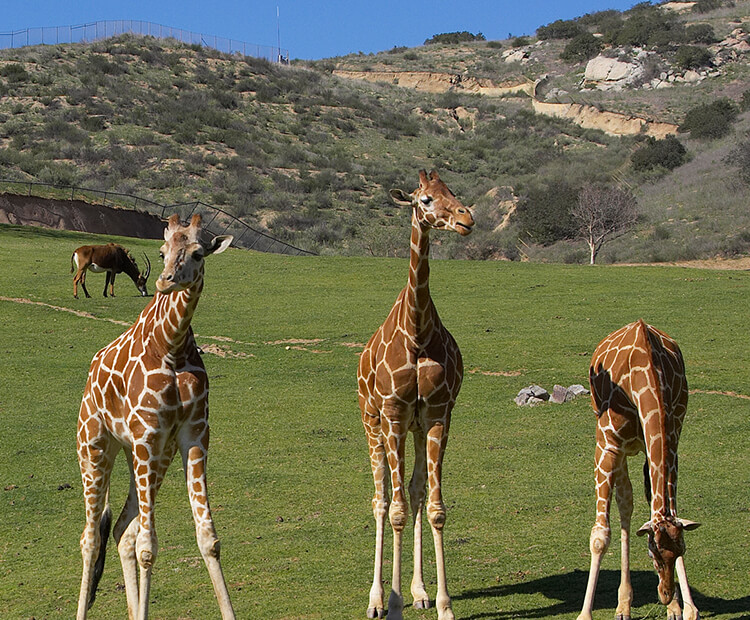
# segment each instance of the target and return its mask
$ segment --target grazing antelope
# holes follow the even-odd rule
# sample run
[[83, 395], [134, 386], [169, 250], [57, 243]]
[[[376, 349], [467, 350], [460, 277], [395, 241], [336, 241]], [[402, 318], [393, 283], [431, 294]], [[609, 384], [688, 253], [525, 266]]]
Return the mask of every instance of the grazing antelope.
[[90, 270], [97, 273], [107, 272], [103, 295], [107, 298], [107, 286], [110, 285], [110, 295], [114, 298], [114, 284], [116, 274], [124, 272], [130, 277], [143, 296], [147, 296], [146, 284], [152, 267], [149, 260], [144, 253], [147, 266], [145, 273], [141, 273], [134, 259], [128, 250], [117, 244], [110, 243], [105, 245], [92, 245], [82, 246], [75, 250], [71, 258], [71, 273], [76, 272], [74, 278], [74, 298], [78, 298], [77, 287], [80, 282], [86, 297], [91, 297], [86, 288], [86, 271]]

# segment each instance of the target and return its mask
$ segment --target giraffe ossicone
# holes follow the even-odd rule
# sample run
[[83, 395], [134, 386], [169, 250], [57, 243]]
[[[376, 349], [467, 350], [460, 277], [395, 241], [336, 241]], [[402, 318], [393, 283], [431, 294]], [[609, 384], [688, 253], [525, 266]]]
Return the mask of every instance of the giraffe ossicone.
[[201, 241], [201, 216], [194, 214], [188, 226], [182, 226], [177, 215], [171, 216], [160, 252], [165, 266], [156, 284], [157, 292], [132, 327], [93, 356], [78, 418], [77, 449], [85, 499], [86, 523], [81, 539], [83, 566], [77, 618], [83, 620], [93, 602], [102, 571], [111, 522], [109, 499], [110, 474], [116, 457], [121, 450], [127, 454], [131, 485], [125, 505], [115, 524], [113, 533], [122, 565], [130, 619], [147, 620], [151, 575], [158, 548], [154, 523], [154, 501], [168, 467], [178, 450], [181, 454], [198, 545], [210, 575], [223, 619], [235, 618], [220, 563], [220, 547], [209, 507], [205, 469], [209, 439], [208, 410], [208, 377], [193, 336], [191, 321], [203, 287], [204, 257], [224, 251], [231, 244], [232, 236], [219, 236], [206, 243]]
[[[684, 564], [685, 544], [682, 532], [696, 528], [700, 524], [677, 517], [676, 495], [677, 485], [677, 449], [688, 402], [688, 390], [683, 357], [676, 342], [659, 330], [639, 320], [615, 331], [600, 342], [593, 354], [590, 367], [592, 405], [597, 416], [595, 471], [596, 489], [596, 519], [590, 535], [591, 564], [585, 597], [579, 620], [590, 620], [601, 561], [609, 546], [611, 497], [614, 490], [620, 514], [621, 528], [621, 582], [618, 591], [617, 619], [629, 620], [633, 597], [629, 566], [630, 528], [633, 506], [632, 488], [628, 474], [626, 458], [645, 451], [644, 484], [651, 517], [635, 534], [648, 536], [648, 549], [659, 577], [658, 592], [660, 601], [668, 607], [668, 618], [698, 620], [699, 614], [692, 599]], [[681, 610], [674, 573], [678, 577], [683, 606]]]
[[[407, 435], [411, 430], [414, 438], [415, 454], [414, 472], [408, 487], [414, 527], [414, 568], [411, 589], [414, 608], [427, 608], [431, 604], [425, 588], [422, 573], [422, 514], [424, 506], [433, 534], [437, 575], [437, 594], [435, 602], [439, 620], [453, 620], [454, 616], [447, 588], [443, 547], [443, 531], [446, 511], [441, 492], [442, 463], [447, 442], [451, 413], [462, 382], [463, 364], [458, 345], [440, 320], [429, 293], [429, 230], [434, 229], [451, 230], [465, 236], [471, 232], [474, 222], [471, 212], [457, 199], [434, 170], [429, 175], [423, 169], [419, 174], [419, 187], [410, 194], [398, 189], [391, 190], [390, 194], [396, 205], [411, 207], [411, 246], [408, 280], [385, 321], [376, 331], [361, 354], [358, 372], [358, 398], [367, 439], [375, 488], [372, 506], [376, 524], [375, 566], [367, 613], [369, 618], [383, 618], [386, 612], [382, 575], [384, 530], [387, 515], [393, 531], [393, 565], [391, 587], [387, 608], [388, 619], [401, 620], [404, 602], [401, 592], [401, 559], [402, 533], [408, 519], [404, 460]], [[389, 480], [392, 491], [391, 502], [388, 496]], [[425, 486], [429, 488], [425, 505]]]

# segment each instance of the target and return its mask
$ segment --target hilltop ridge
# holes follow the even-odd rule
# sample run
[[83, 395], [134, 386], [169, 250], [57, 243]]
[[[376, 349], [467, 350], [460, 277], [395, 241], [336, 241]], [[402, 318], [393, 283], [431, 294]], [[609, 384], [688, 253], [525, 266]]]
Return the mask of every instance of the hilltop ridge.
[[[673, 170], [636, 171], [629, 161], [649, 134], [659, 138], [675, 133], [692, 107], [725, 97], [739, 106], [750, 84], [746, 51], [750, 1], [744, 0], [703, 13], [679, 13], [680, 29], [710, 25], [715, 39], [709, 43], [642, 45], [603, 44], [593, 57], [643, 69], [638, 79], [604, 87], [589, 75], [589, 60], [562, 60], [570, 40], [550, 37], [422, 46], [281, 66], [253, 58], [224, 54], [198, 46], [126, 35], [90, 44], [40, 46], [0, 51], [0, 177], [76, 184], [143, 195], [166, 204], [199, 199], [232, 212], [253, 226], [300, 247], [327, 254], [403, 255], [404, 215], [390, 204], [386, 191], [392, 187], [413, 188], [418, 168], [439, 168], [465, 202], [474, 205], [479, 224], [465, 244], [436, 235], [434, 254], [445, 257], [583, 261], [586, 249], [562, 230], [562, 241], [534, 239], [524, 228], [523, 209], [544, 192], [567, 196], [587, 182], [624, 183], [637, 194], [643, 215], [635, 233], [605, 249], [602, 260], [632, 262], [736, 255], [750, 249], [745, 188], [726, 158], [742, 141], [750, 123], [742, 113], [725, 138], [700, 141], [678, 132], [691, 161]], [[711, 54], [705, 67], [677, 67], [680, 48], [686, 46]], [[589, 35], [599, 27], [584, 15], [572, 24], [584, 23]], [[613, 16], [628, 24], [628, 12]]]

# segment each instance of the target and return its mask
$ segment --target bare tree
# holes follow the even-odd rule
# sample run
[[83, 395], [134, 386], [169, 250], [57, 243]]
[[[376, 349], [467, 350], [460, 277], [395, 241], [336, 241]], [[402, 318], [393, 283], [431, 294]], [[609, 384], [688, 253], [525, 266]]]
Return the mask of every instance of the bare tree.
[[579, 237], [585, 239], [590, 249], [590, 264], [594, 264], [598, 253], [605, 242], [621, 236], [633, 227], [638, 217], [638, 211], [636, 199], [628, 189], [619, 187], [609, 187], [593, 185], [587, 185], [579, 192], [577, 203], [571, 210], [571, 215], [578, 229]]

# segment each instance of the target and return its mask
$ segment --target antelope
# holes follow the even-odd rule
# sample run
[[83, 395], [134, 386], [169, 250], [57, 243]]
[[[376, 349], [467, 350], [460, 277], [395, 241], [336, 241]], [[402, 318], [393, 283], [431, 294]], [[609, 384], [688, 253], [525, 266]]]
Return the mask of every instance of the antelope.
[[143, 296], [148, 296], [146, 285], [151, 269], [149, 258], [144, 254], [147, 265], [145, 273], [141, 273], [134, 259], [128, 250], [117, 244], [111, 243], [104, 245], [88, 245], [77, 248], [71, 256], [71, 273], [76, 272], [74, 278], [74, 298], [78, 299], [78, 283], [80, 282], [86, 297], [91, 297], [86, 287], [86, 271], [90, 270], [97, 273], [107, 272], [103, 295], [107, 298], [107, 286], [110, 285], [110, 295], [114, 298], [114, 284], [116, 274], [124, 272], [129, 276]]

